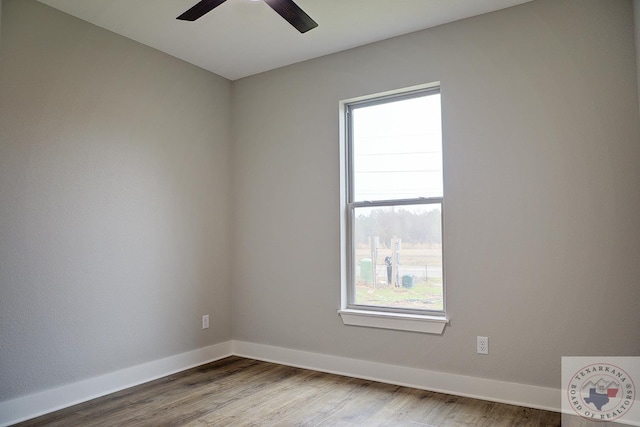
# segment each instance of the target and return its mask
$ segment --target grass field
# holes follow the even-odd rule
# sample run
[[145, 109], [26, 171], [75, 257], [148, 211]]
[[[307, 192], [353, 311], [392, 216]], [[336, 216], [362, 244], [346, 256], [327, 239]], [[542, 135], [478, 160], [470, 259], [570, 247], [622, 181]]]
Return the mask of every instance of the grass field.
[[[387, 283], [387, 268], [385, 262], [385, 257], [392, 256], [391, 250], [386, 248], [380, 248], [375, 259], [376, 272], [375, 277], [371, 277], [372, 273], [356, 275], [356, 303], [360, 304], [377, 306], [398, 307], [414, 309], [443, 310], [443, 294], [442, 277], [428, 277], [427, 268], [442, 267], [442, 254], [440, 245], [408, 245], [404, 244], [400, 252], [399, 257], [398, 277], [401, 285], [403, 276], [410, 276], [413, 282], [411, 287], [398, 287]], [[369, 248], [365, 246], [356, 248], [356, 260], [359, 272], [361, 260], [366, 259], [372, 260], [372, 254]]]
[[[421, 247], [409, 247], [405, 244], [400, 252], [400, 260], [402, 265], [421, 266], [440, 266], [442, 263], [442, 253], [441, 246], [437, 245]], [[367, 247], [358, 247], [356, 250], [356, 259], [359, 260], [363, 258], [371, 258], [371, 250]], [[384, 265], [384, 258], [391, 255], [390, 249], [380, 248], [378, 251], [377, 265]]]
[[413, 287], [409, 288], [378, 284], [374, 288], [373, 284], [360, 284], [356, 285], [356, 303], [365, 305], [395, 307], [435, 310], [443, 310], [443, 304], [442, 281], [440, 277], [426, 280], [414, 280]]

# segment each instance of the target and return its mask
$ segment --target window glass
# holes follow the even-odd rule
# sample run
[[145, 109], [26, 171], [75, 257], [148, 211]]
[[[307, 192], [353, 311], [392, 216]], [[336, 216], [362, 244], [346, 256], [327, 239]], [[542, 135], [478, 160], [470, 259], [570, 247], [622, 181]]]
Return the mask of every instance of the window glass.
[[355, 304], [371, 306], [443, 311], [441, 204], [416, 205], [376, 207], [358, 207], [354, 211]]
[[353, 163], [354, 201], [416, 198], [421, 197], [439, 197], [443, 196], [440, 94], [431, 95], [368, 106], [353, 109], [352, 117], [353, 141]]
[[444, 312], [444, 301], [442, 212], [444, 200], [440, 93], [437, 87], [425, 90], [371, 99], [347, 105], [347, 172], [348, 264], [349, 273], [347, 293], [350, 307], [371, 310], [410, 312]]

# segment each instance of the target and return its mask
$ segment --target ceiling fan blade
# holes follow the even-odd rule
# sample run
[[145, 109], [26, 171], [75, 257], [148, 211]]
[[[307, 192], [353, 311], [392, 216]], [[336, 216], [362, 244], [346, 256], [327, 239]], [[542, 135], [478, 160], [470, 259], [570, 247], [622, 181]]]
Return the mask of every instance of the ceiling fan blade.
[[202, 0], [196, 4], [188, 10], [176, 18], [180, 20], [194, 21], [201, 17], [212, 10], [216, 7], [225, 2], [227, 0]]
[[304, 33], [318, 26], [318, 24], [308, 15], [292, 0], [265, 0], [266, 3], [293, 26], [301, 33]]

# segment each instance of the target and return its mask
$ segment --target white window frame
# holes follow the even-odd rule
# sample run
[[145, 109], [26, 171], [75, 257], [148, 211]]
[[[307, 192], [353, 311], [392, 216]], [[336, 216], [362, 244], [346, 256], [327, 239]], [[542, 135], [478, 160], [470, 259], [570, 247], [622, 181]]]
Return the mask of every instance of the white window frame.
[[345, 325], [359, 326], [436, 334], [442, 334], [448, 321], [446, 314], [446, 294], [443, 259], [443, 311], [419, 310], [361, 305], [355, 303], [355, 263], [353, 247], [353, 225], [355, 220], [354, 211], [360, 207], [374, 207], [440, 204], [442, 219], [441, 223], [444, 254], [444, 193], [441, 197], [364, 201], [353, 201], [354, 192], [352, 142], [353, 132], [350, 116], [352, 109], [440, 93], [440, 82], [433, 83], [342, 101], [340, 105], [341, 149], [341, 272], [341, 307], [338, 311]]

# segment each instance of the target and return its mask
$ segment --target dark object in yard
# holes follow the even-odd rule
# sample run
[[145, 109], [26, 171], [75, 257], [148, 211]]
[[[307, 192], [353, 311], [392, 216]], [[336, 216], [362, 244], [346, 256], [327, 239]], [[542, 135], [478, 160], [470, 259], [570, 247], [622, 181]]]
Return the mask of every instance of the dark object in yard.
[[413, 276], [411, 275], [406, 274], [402, 276], [402, 287], [407, 288], [413, 288], [414, 280]]

